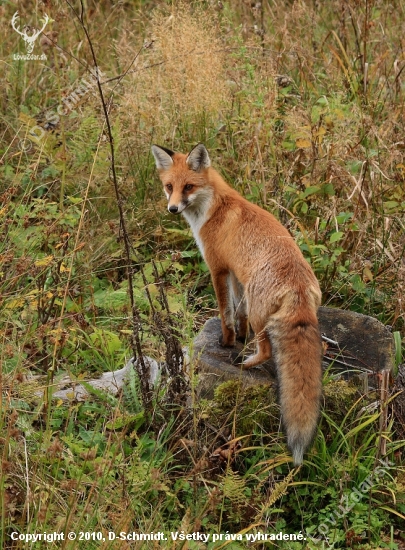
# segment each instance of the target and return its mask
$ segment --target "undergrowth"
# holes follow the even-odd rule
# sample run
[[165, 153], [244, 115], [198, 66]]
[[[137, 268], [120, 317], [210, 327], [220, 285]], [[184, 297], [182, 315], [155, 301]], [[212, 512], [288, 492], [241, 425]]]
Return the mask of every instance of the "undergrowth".
[[[264, 388], [247, 393], [232, 384], [219, 390], [212, 401], [196, 400], [194, 372], [177, 396], [170, 389], [174, 370], [157, 383], [146, 408], [139, 379], [133, 371], [122, 393], [111, 395], [87, 386], [85, 381], [122, 367], [133, 354], [135, 330], [144, 355], [170, 364], [180, 345], [187, 346], [206, 319], [217, 312], [209, 275], [184, 221], [169, 217], [150, 153], [152, 142], [185, 152], [200, 141], [205, 143], [218, 170], [243, 195], [274, 213], [291, 231], [320, 281], [324, 304], [372, 315], [394, 330], [399, 367], [404, 333], [405, 170], [403, 1], [355, 0], [268, 2], [87, 2], [7, 2], [0, 6], [4, 37], [0, 44], [4, 70], [1, 104], [0, 187], [0, 336], [1, 388], [0, 441], [1, 545], [5, 548], [30, 548], [30, 543], [10, 537], [12, 533], [93, 532], [97, 538], [85, 541], [37, 542], [34, 548], [153, 548], [153, 542], [108, 540], [107, 532], [223, 533], [217, 541], [159, 540], [161, 548], [326, 548], [374, 548], [400, 548], [404, 546], [405, 490], [401, 428], [389, 418], [383, 431], [379, 419], [384, 407], [376, 393], [348, 395], [331, 412], [326, 406], [313, 448], [301, 470], [293, 469], [279, 426], [278, 410]], [[22, 23], [38, 27], [45, 12], [52, 19], [35, 43], [33, 54], [45, 54], [46, 60], [20, 60], [12, 56], [26, 53], [25, 44], [9, 23], [17, 10]], [[62, 378], [85, 384], [91, 394], [84, 403], [52, 397]], [[122, 227], [111, 171], [111, 147], [97, 82], [98, 76], [105, 96], [115, 154], [115, 169], [126, 228]], [[247, 543], [246, 534], [302, 532], [307, 540]], [[87, 29], [98, 63], [98, 74], [83, 28]], [[128, 270], [132, 276], [134, 308], [128, 299]], [[131, 241], [130, 259], [124, 253], [125, 230]], [[325, 377], [325, 395], [333, 381]]]

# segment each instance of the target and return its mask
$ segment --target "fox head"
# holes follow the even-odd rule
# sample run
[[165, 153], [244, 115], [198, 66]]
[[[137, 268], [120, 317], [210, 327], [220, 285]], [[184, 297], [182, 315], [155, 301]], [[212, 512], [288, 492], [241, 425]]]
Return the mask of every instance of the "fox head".
[[185, 211], [197, 213], [210, 199], [212, 195], [212, 190], [208, 185], [208, 181], [207, 172], [211, 164], [208, 152], [204, 145], [200, 143], [194, 147], [188, 155], [174, 152], [166, 148], [155, 145], [152, 145], [152, 152], [164, 189], [168, 202], [168, 211], [175, 214]]

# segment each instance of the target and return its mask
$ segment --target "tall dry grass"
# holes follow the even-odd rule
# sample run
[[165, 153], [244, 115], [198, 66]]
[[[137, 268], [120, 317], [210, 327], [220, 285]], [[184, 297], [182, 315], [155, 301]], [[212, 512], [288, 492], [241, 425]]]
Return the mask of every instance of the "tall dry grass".
[[184, 2], [180, 2], [168, 7], [155, 10], [148, 25], [142, 55], [133, 74], [129, 75], [121, 107], [121, 116], [137, 127], [147, 144], [152, 139], [173, 146], [182, 132], [193, 134], [186, 126], [197, 126], [195, 133], [202, 134], [201, 128], [205, 125], [208, 138], [212, 127], [219, 123], [230, 101], [230, 88], [227, 77], [228, 53], [217, 13], [199, 6]]

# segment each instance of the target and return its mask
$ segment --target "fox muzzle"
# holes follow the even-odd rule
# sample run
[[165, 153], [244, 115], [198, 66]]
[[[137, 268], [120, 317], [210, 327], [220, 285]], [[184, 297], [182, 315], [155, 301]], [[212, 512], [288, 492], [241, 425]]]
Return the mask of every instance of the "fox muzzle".
[[179, 214], [183, 212], [188, 206], [189, 205], [188, 201], [184, 201], [184, 200], [176, 204], [169, 204], [168, 207], [168, 211], [173, 214]]

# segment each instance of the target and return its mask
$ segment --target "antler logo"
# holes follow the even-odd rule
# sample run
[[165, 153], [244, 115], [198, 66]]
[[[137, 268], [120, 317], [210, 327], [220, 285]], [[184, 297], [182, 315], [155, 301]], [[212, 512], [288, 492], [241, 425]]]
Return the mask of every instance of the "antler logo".
[[[14, 30], [22, 36], [25, 43], [26, 43], [27, 53], [31, 54], [33, 50], [35, 41], [45, 28], [49, 20], [49, 18], [46, 13], [43, 20], [44, 22], [43, 27], [39, 30], [25, 26], [22, 32], [18, 25], [19, 16], [17, 11], [13, 16], [11, 23]], [[27, 33], [32, 32], [32, 35]]]

